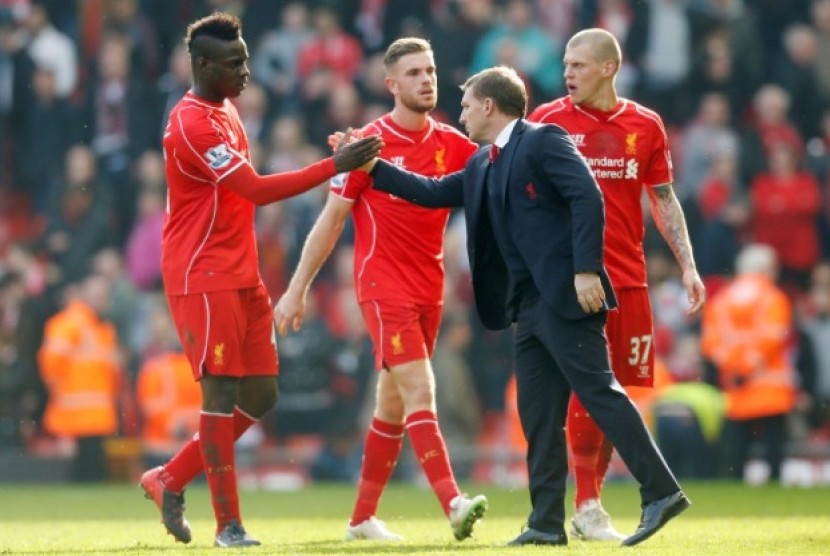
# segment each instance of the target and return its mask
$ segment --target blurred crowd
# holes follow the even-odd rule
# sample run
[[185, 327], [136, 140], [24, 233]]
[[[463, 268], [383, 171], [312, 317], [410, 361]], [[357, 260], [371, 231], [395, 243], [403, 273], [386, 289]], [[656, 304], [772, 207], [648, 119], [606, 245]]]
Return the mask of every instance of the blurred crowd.
[[[564, 94], [561, 55], [568, 36], [584, 27], [604, 27], [615, 34], [624, 48], [624, 66], [618, 80], [619, 93], [657, 110], [666, 122], [672, 148], [676, 189], [685, 209], [699, 268], [712, 299], [733, 284], [738, 256], [747, 245], [769, 245], [777, 271], [771, 283], [782, 291], [788, 308], [775, 347], [794, 395], [784, 407], [761, 407], [751, 416], [731, 414], [731, 377], [718, 353], [701, 351], [702, 320], [689, 318], [675, 262], [649, 220], [646, 243], [656, 324], [654, 346], [664, 371], [664, 384], [642, 399], [642, 408], [665, 443], [695, 433], [710, 457], [680, 474], [736, 474], [734, 463], [720, 464], [719, 442], [733, 421], [753, 421], [735, 433], [749, 439], [764, 438], [770, 415], [780, 419], [774, 435], [784, 446], [830, 445], [830, 262], [830, 52], [830, 0], [0, 0], [0, 446], [20, 446], [35, 454], [73, 453], [84, 437], [142, 438], [146, 457], [162, 458], [193, 431], [199, 400], [179, 350], [160, 284], [160, 240], [166, 193], [160, 139], [168, 111], [189, 87], [189, 59], [181, 39], [187, 22], [218, 9], [240, 15], [251, 58], [252, 80], [236, 103], [250, 138], [255, 165], [262, 174], [296, 169], [328, 155], [327, 134], [370, 121], [393, 106], [384, 84], [383, 51], [397, 36], [420, 35], [432, 41], [440, 86], [436, 119], [457, 124], [461, 84], [471, 73], [498, 63], [515, 67], [527, 82], [532, 106]], [[365, 398], [374, 377], [371, 349], [353, 296], [351, 234], [346, 232], [321, 274], [302, 331], [279, 340], [281, 400], [255, 443], [278, 447], [297, 437], [321, 439], [313, 464], [315, 477], [347, 480], [353, 471]], [[519, 443], [511, 402], [509, 336], [483, 330], [472, 309], [461, 216], [454, 214], [446, 231], [446, 312], [435, 356], [440, 415], [451, 453], [470, 449], [479, 454]], [[273, 299], [279, 298], [297, 261], [302, 244], [328, 193], [324, 186], [296, 198], [258, 210], [257, 229], [262, 276]], [[86, 368], [109, 409], [95, 418], [55, 416], [48, 403], [69, 364]], [[472, 477], [492, 480], [496, 471], [470, 463]], [[769, 454], [770, 477], [778, 478], [781, 454]], [[688, 384], [712, 389], [683, 395]]]

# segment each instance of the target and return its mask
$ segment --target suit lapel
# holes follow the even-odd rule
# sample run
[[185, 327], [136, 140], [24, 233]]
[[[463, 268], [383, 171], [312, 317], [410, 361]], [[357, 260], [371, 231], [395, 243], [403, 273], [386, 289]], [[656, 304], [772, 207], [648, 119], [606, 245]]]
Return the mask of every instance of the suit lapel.
[[502, 203], [505, 202], [511, 171], [513, 167], [512, 161], [527, 126], [524, 119], [519, 119], [516, 124], [512, 132], [509, 140], [500, 154], [498, 164], [499, 169], [496, 176], [499, 189], [500, 187]]
[[[481, 148], [469, 163], [469, 169], [471, 173], [469, 181], [465, 179], [465, 184], [470, 194], [469, 198], [471, 202], [470, 206], [472, 210], [468, 212], [468, 217], [472, 217], [469, 227], [470, 230], [475, 230], [478, 223], [478, 211], [483, 209], [483, 199], [486, 189], [486, 184], [485, 182], [487, 169], [489, 162], [487, 148]], [[467, 197], [465, 192], [465, 198]]]

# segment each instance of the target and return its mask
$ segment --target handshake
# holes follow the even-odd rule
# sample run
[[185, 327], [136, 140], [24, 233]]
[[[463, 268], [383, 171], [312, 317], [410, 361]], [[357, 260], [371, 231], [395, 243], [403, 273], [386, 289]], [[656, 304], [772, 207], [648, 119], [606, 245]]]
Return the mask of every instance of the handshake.
[[361, 132], [349, 128], [344, 132], [338, 131], [328, 136], [328, 143], [334, 152], [333, 158], [337, 172], [347, 172], [358, 168], [368, 173], [374, 168], [378, 155], [384, 144], [382, 138], [378, 135], [363, 137]]

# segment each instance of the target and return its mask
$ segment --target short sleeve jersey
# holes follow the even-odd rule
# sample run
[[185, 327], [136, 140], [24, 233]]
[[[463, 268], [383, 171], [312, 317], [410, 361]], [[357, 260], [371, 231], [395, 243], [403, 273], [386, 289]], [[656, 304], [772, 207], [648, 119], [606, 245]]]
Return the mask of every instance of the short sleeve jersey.
[[606, 208], [605, 261], [613, 285], [618, 288], [646, 287], [646, 267], [643, 245], [645, 230], [641, 203], [642, 189], [672, 183], [672, 168], [666, 132], [661, 119], [655, 112], [627, 99], [621, 99], [613, 110], [604, 112], [574, 105], [568, 96], [539, 106], [528, 118], [532, 121], [557, 124], [566, 130], [589, 165], [603, 193]]
[[[336, 177], [331, 183], [331, 193], [353, 203], [352, 213], [355, 231], [355, 282], [358, 301], [386, 299], [428, 304], [440, 304], [443, 299], [443, 237], [449, 213], [448, 209], [427, 209], [371, 187], [372, 178], [362, 171]], [[403, 129], [393, 122], [389, 113], [365, 126], [364, 135], [381, 134], [385, 144], [380, 157], [401, 168], [430, 177], [439, 177], [462, 169], [470, 157], [479, 147], [453, 127], [439, 123], [430, 118], [424, 130], [416, 132]]]
[[162, 236], [162, 274], [167, 295], [177, 295], [256, 287], [260, 282], [254, 227], [254, 204], [221, 185], [222, 180], [243, 165], [251, 163], [247, 138], [235, 107], [227, 99], [221, 103], [210, 102], [196, 96], [190, 90], [173, 109], [164, 133], [163, 143], [166, 174], [168, 185], [167, 213]]

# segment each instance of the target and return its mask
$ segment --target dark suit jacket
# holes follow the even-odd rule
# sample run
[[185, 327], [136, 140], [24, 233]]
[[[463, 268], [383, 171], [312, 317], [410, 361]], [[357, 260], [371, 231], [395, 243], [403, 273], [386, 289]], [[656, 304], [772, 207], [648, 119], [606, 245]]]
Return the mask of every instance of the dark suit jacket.
[[[560, 126], [529, 123], [522, 119], [518, 121], [494, 168], [499, 169], [495, 177], [503, 195], [507, 228], [544, 301], [564, 318], [577, 319], [586, 316], [578, 302], [574, 286], [574, 273], [592, 271], [599, 272], [606, 294], [606, 310], [616, 306], [616, 300], [603, 263], [604, 203], [601, 192], [584, 160], [565, 131]], [[482, 211], [487, 211], [485, 182], [488, 165], [488, 148], [483, 148], [471, 157], [463, 170], [440, 178], [428, 178], [396, 168], [380, 159], [372, 172], [375, 187], [427, 207], [464, 206], [467, 229], [467, 244], [477, 311], [484, 325], [491, 329], [507, 328], [514, 319], [515, 308], [510, 303], [510, 277], [504, 258], [499, 250], [488, 218], [481, 219]]]

